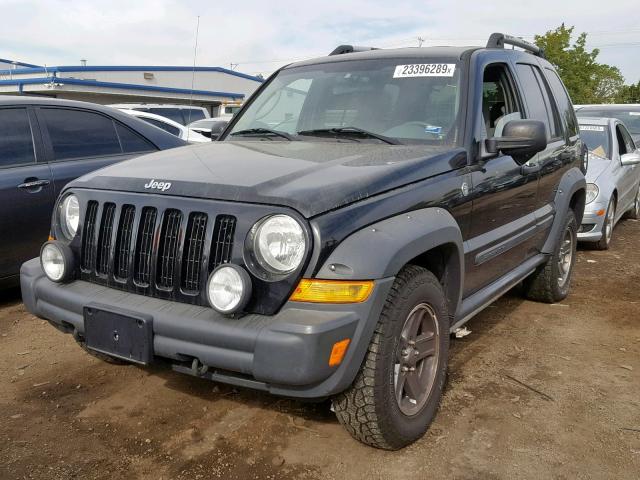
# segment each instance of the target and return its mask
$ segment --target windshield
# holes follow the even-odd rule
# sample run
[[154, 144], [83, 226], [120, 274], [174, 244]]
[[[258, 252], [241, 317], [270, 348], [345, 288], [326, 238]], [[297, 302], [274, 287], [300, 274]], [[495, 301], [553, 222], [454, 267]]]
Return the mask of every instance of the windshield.
[[[381, 137], [396, 140], [401, 143], [455, 144], [458, 136], [460, 80], [460, 69], [456, 59], [410, 59], [380, 59], [338, 62], [283, 69], [265, 88], [243, 113], [234, 126], [228, 139], [239, 140], [256, 139], [245, 135], [247, 131], [265, 134], [265, 129], [270, 131], [269, 140], [336, 141], [356, 141], [379, 142]], [[336, 136], [321, 134], [330, 129]], [[286, 135], [273, 135], [274, 131]]]
[[599, 125], [590, 125], [582, 124], [579, 125], [580, 137], [587, 146], [588, 150], [601, 157], [610, 158], [610, 140], [608, 132], [605, 126]]
[[636, 135], [640, 134], [640, 107], [634, 107], [631, 106], [627, 107], [599, 109], [586, 107], [587, 108], [580, 108], [577, 112], [577, 117], [609, 117], [618, 119], [624, 123], [628, 130], [632, 135]]

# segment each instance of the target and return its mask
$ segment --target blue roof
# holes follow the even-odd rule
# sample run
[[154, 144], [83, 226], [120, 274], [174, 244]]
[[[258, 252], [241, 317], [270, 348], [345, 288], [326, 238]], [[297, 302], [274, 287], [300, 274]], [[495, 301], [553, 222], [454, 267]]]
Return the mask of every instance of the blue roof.
[[50, 83], [61, 84], [91, 86], [120, 89], [128, 89], [170, 93], [191, 94], [220, 97], [225, 97], [235, 99], [240, 99], [244, 98], [244, 94], [239, 93], [184, 89], [180, 88], [163, 87], [133, 84], [77, 79], [73, 78], [47, 77], [42, 77], [38, 78], [30, 78], [20, 79], [0, 80], [0, 85], [16, 85], [20, 87], [23, 85], [46, 84]]
[[[187, 71], [189, 72], [194, 71], [194, 67], [184, 66], [86, 66], [54, 66], [45, 68], [41, 66], [16, 63], [25, 67], [12, 70], [0, 70], [0, 74], [27, 74], [57, 72], [89, 72], [112, 71]], [[264, 79], [250, 75], [220, 67], [195, 67], [195, 72], [219, 72], [262, 83]]]
[[42, 66], [21, 62], [17, 61], [8, 59], [0, 58], [0, 63], [5, 63], [14, 64], [21, 67], [30, 68], [38, 68]]

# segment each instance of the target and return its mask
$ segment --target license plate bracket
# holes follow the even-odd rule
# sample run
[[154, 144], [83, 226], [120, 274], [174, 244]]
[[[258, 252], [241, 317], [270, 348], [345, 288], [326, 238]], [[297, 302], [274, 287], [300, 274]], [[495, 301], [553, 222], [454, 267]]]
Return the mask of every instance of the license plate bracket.
[[151, 316], [94, 304], [90, 304], [83, 308], [86, 347], [94, 351], [139, 364], [147, 365], [153, 361], [153, 330], [152, 326], [153, 320]]

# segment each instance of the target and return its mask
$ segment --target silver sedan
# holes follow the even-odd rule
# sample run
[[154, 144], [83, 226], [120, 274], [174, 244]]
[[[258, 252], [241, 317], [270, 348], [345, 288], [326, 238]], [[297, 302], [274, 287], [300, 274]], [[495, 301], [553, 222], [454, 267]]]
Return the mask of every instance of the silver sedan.
[[616, 223], [626, 215], [636, 219], [640, 218], [640, 153], [624, 124], [615, 118], [597, 118], [583, 117], [579, 119], [580, 136], [589, 149], [589, 162], [586, 176], [587, 188], [585, 212], [578, 234], [579, 241], [594, 242], [595, 247], [603, 250], [609, 248]]

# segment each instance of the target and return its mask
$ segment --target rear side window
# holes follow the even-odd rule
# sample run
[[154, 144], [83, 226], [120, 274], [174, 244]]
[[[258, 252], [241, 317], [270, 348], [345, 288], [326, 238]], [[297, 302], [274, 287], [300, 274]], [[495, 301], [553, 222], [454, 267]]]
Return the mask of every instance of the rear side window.
[[179, 137], [180, 131], [178, 128], [161, 121], [155, 119], [140, 117], [138, 117], [142, 120], [167, 132], [171, 134]]
[[157, 148], [144, 138], [130, 130], [130, 129], [120, 124], [116, 123], [116, 130], [124, 153], [133, 153], [158, 150]]
[[42, 108], [40, 111], [46, 123], [53, 150], [54, 160], [65, 160], [86, 157], [92, 157], [117, 154], [122, 152], [113, 120], [105, 116], [90, 112], [79, 110], [48, 108]]
[[578, 134], [578, 124], [575, 112], [568, 94], [558, 75], [554, 70], [546, 69], [548, 80], [559, 110], [560, 115], [564, 118], [568, 130], [569, 136], [574, 136]]
[[548, 138], [555, 138], [560, 136], [557, 119], [550, 101], [546, 87], [541, 77], [541, 73], [538, 68], [527, 64], [517, 64], [518, 75], [523, 87], [523, 93], [525, 97], [528, 108], [528, 118], [541, 121], [545, 124]]
[[184, 124], [187, 125], [192, 122], [206, 118], [204, 112], [200, 109], [184, 109], [183, 112], [184, 120]]
[[183, 117], [181, 109], [175, 108], [152, 107], [146, 110], [157, 115], [159, 115], [184, 125], [185, 123], [184, 117]]
[[27, 110], [23, 108], [10, 108], [6, 109], [0, 109], [0, 167], [30, 164], [35, 162], [34, 145]]

